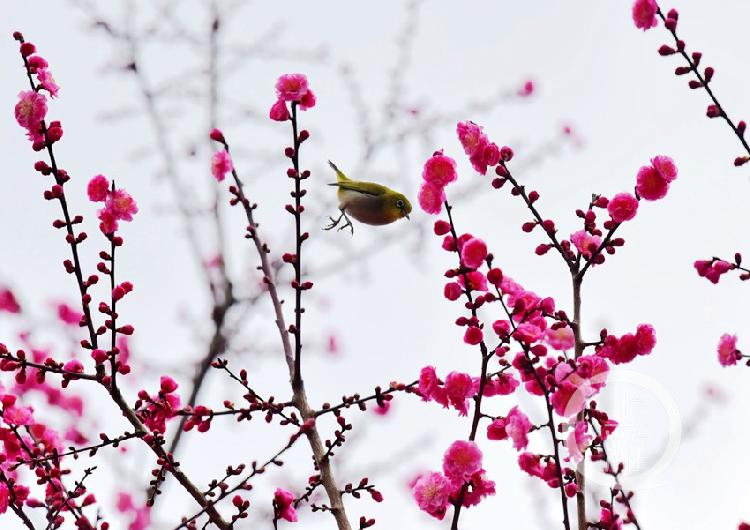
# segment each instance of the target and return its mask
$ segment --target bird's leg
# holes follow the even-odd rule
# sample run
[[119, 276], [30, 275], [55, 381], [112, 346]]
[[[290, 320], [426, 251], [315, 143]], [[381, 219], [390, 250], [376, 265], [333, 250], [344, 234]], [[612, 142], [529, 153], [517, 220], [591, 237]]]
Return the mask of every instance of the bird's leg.
[[[347, 227], [351, 228], [350, 229], [352, 237], [353, 236], [354, 230], [352, 222], [346, 214], [344, 210], [341, 210], [342, 214], [342, 216], [345, 220], [347, 222], [338, 228], [339, 232]], [[341, 216], [337, 222], [341, 219]]]

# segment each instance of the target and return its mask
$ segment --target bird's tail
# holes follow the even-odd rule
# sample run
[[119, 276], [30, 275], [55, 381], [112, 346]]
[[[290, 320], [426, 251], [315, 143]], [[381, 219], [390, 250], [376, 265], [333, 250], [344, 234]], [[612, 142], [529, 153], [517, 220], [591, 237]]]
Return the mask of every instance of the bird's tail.
[[347, 182], [351, 180], [334, 164], [334, 163], [329, 160], [328, 162], [330, 167], [334, 170], [337, 176], [337, 183], [333, 183], [329, 185], [336, 185], [343, 182]]

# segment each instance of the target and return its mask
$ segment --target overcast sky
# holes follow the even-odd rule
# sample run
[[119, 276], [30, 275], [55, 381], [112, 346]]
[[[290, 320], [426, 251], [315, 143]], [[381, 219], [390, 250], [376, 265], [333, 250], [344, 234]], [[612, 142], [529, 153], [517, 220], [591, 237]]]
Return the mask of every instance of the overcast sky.
[[[679, 61], [655, 53], [669, 35], [661, 27], [645, 33], [633, 27], [629, 3], [586, 2], [537, 2], [423, 3], [410, 30], [413, 51], [400, 59], [398, 39], [408, 15], [405, 3], [290, 3], [219, 2], [223, 15], [219, 124], [238, 151], [238, 166], [259, 206], [257, 214], [274, 254], [292, 248], [290, 216], [282, 211], [291, 182], [283, 173], [287, 126], [266, 120], [278, 74], [305, 71], [319, 103], [300, 118], [313, 137], [303, 148], [302, 164], [311, 169], [308, 264], [315, 287], [305, 319], [309, 354], [305, 376], [313, 404], [396, 380], [410, 382], [424, 365], [434, 364], [442, 375], [452, 370], [477, 371], [477, 352], [461, 343], [462, 330], [452, 324], [461, 308], [442, 299], [443, 271], [453, 263], [434, 237], [417, 237], [427, 214], [383, 228], [358, 226], [354, 235], [318, 230], [326, 213], [335, 213], [325, 160], [333, 159], [344, 169], [367, 168], [367, 178], [377, 178], [415, 197], [423, 161], [439, 147], [459, 161], [460, 178], [448, 195], [479, 186], [484, 191], [456, 204], [458, 229], [485, 238], [504, 272], [538, 294], [555, 296], [560, 307], [571, 307], [569, 275], [556, 255], [534, 256], [539, 236], [520, 232], [528, 212], [505, 190], [495, 192], [469, 166], [454, 135], [456, 118], [480, 122], [494, 141], [516, 148], [518, 178], [542, 194], [539, 206], [566, 236], [580, 227], [574, 213], [595, 192], [609, 195], [632, 189], [638, 168], [658, 153], [673, 156], [680, 173], [665, 200], [641, 205], [637, 218], [621, 230], [628, 244], [587, 277], [583, 297], [584, 332], [593, 339], [603, 325], [619, 336], [645, 321], [655, 326], [659, 342], [654, 353], [627, 366], [659, 380], [675, 400], [684, 422], [699, 420], [660, 479], [664, 486], [638, 494], [637, 513], [645, 528], [735, 528], [742, 518], [749, 519], [746, 403], [750, 396], [743, 368], [721, 369], [714, 350], [722, 332], [736, 332], [748, 350], [749, 287], [727, 276], [717, 287], [695, 276], [692, 261], [747, 248], [749, 170], [731, 165], [742, 147], [724, 123], [705, 118], [706, 96], [672, 74]], [[207, 295], [187, 247], [154, 140], [133, 75], [116, 71], [128, 58], [123, 46], [92, 30], [87, 13], [68, 1], [6, 2], [0, 10], [0, 98], [7, 110], [0, 122], [2, 260], [0, 283], [11, 285], [37, 319], [49, 314], [49, 300], [74, 299], [75, 287], [59, 264], [68, 253], [60, 234], [49, 226], [57, 211], [41, 197], [46, 182], [31, 168], [38, 157], [11, 116], [17, 93], [27, 87], [11, 32], [20, 29], [48, 61], [62, 92], [50, 105], [50, 119], [61, 119], [66, 136], [55, 147], [59, 162], [73, 177], [68, 193], [74, 209], [93, 221], [94, 208], [85, 198], [85, 183], [98, 172], [113, 178], [139, 201], [141, 211], [123, 232], [127, 242], [117, 268], [137, 288], [120, 313], [136, 327], [137, 371], [131, 377], [131, 397], [140, 387], [155, 390], [159, 375], [170, 372], [186, 384], [208, 338]], [[376, 516], [380, 528], [447, 528], [417, 510], [404, 484], [419, 471], [440, 468], [443, 450], [455, 439], [467, 437], [468, 420], [402, 395], [386, 418], [348, 413], [355, 426], [354, 438], [338, 453], [341, 481], [354, 481], [369, 472], [387, 500], [378, 506], [366, 499], [348, 504], [351, 514]], [[205, 64], [206, 49], [164, 39], [141, 49], [146, 74], [156, 85], [182, 71], [179, 93], [159, 99], [182, 175], [190, 186], [190, 202], [207, 205], [209, 185], [205, 85], [191, 69]], [[702, 50], [704, 64], [715, 66], [714, 89], [731, 116], [746, 118], [748, 74], [737, 36], [745, 34], [750, 8], [745, 2], [681, 0], [679, 30], [690, 50]], [[480, 438], [489, 475], [499, 494], [462, 514], [463, 528], [560, 528], [558, 497], [518, 470], [512, 447]], [[239, 426], [218, 419], [208, 436], [187, 435], [181, 458], [185, 470], [202, 482], [218, 475], [226, 464], [269, 457], [286, 435], [257, 421]], [[262, 392], [288, 398], [287, 375], [267, 304], [263, 301], [245, 321], [235, 365], [246, 367]], [[399, 121], [411, 110], [450, 117], [396, 149], [386, 147], [362, 167], [362, 108], [367, 109], [374, 138], [381, 131], [381, 109], [393, 91], [393, 68], [406, 70], [398, 86]], [[664, 449], [666, 414], [646, 391], [613, 387], [603, 399], [627, 416], [644, 445], [644, 461], [658, 457]], [[298, 445], [282, 472], [268, 478], [249, 496], [258, 513], [270, 507], [271, 488], [282, 484], [298, 491], [312, 472], [307, 446]], [[242, 237], [244, 225], [238, 211], [226, 215], [231, 270], [250, 286], [257, 258]], [[119, 489], [118, 477], [140, 476], [150, 463], [136, 450], [120, 461], [104, 455], [93, 483], [109, 492]], [[177, 488], [168, 488], [154, 528], [167, 528], [194, 507]], [[181, 2], [178, 21], [204, 39], [208, 20], [204, 2]], [[201, 398], [209, 405], [242, 395], [214, 374]], [[510, 399], [496, 398], [489, 407], [501, 414], [517, 402], [540, 423], [539, 403], [520, 392]], [[569, 124], [582, 142], [546, 152], [540, 162], [528, 161]], [[488, 109], [462, 109], [516, 90], [531, 78], [536, 92], [528, 99], [509, 97]], [[91, 406], [100, 428], [122, 429], [105, 399]], [[119, 0], [93, 3], [116, 25], [125, 21]], [[707, 384], [720, 389], [729, 401], [701, 409]], [[153, 17], [152, 2], [134, 1], [136, 28]], [[14, 344], [18, 321], [2, 317], [0, 343]], [[355, 106], [339, 67], [349, 64], [361, 101]], [[332, 528], [327, 516], [303, 512], [304, 528]], [[320, 346], [335, 335], [341, 352], [333, 358]], [[91, 271], [98, 241], [93, 237], [84, 252]], [[371, 255], [355, 258], [383, 241], [395, 241]], [[18, 522], [6, 514], [1, 527], [15, 529]], [[62, 359], [71, 354], [62, 344], [56, 351]], [[545, 450], [541, 437], [531, 447]]]

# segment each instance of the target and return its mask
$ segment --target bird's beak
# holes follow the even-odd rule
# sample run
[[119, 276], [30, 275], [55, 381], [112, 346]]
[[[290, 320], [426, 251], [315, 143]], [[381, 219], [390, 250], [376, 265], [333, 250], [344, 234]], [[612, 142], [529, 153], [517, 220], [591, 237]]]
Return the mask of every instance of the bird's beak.
[[410, 218], [408, 214], [404, 214], [404, 216], [408, 219], [406, 220], [410, 220]]

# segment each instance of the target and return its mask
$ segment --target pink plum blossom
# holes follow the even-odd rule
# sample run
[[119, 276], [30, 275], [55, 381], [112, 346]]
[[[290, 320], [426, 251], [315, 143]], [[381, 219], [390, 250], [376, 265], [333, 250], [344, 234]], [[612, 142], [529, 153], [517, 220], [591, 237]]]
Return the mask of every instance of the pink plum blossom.
[[568, 326], [561, 326], [563, 327], [552, 328], [548, 329], [545, 335], [546, 342], [555, 350], [562, 351], [571, 350], [575, 345], [575, 338], [573, 330]]
[[294, 494], [281, 488], [277, 488], [274, 495], [274, 502], [277, 516], [289, 522], [297, 522], [298, 518], [293, 505], [295, 498]]
[[440, 473], [436, 472], [432, 472], [421, 475], [412, 486], [412, 495], [421, 510], [440, 520], [444, 518], [446, 512], [449, 505], [449, 500], [450, 496], [453, 491], [453, 485], [447, 478]]
[[233, 163], [230, 155], [225, 149], [216, 151], [212, 156], [211, 161], [211, 172], [215, 179], [219, 182], [223, 181], [228, 173], [232, 171], [233, 167]]
[[658, 8], [658, 6], [655, 0], [636, 0], [633, 5], [632, 10], [632, 14], [633, 20], [637, 28], [644, 30], [644, 31], [656, 26], [658, 23], [656, 15]]
[[421, 207], [426, 213], [436, 215], [441, 212], [443, 203], [446, 199], [444, 189], [443, 187], [435, 185], [429, 182], [423, 181], [418, 194], [418, 201]]
[[570, 461], [576, 464], [582, 460], [584, 456], [584, 453], [589, 446], [593, 437], [587, 432], [588, 426], [585, 421], [578, 421], [567, 437], [565, 444], [568, 451]]
[[474, 474], [480, 470], [482, 466], [482, 452], [474, 441], [457, 440], [446, 450], [443, 460], [443, 472], [447, 478], [455, 484], [462, 484]]
[[422, 178], [427, 182], [439, 187], [443, 187], [457, 180], [456, 164], [455, 160], [438, 152], [428, 159], [425, 164], [423, 169]]
[[620, 223], [633, 219], [637, 213], [638, 207], [638, 201], [635, 197], [628, 193], [620, 193], [616, 195], [608, 202], [607, 209], [610, 215], [615, 222]]
[[105, 200], [110, 189], [110, 184], [106, 177], [102, 175], [97, 175], [89, 181], [87, 188], [88, 199], [93, 202], [101, 202]]
[[463, 265], [469, 268], [475, 269], [480, 267], [487, 256], [487, 244], [481, 239], [473, 237], [464, 243], [461, 249], [461, 257]]
[[584, 230], [580, 230], [570, 235], [570, 240], [575, 246], [584, 258], [591, 258], [593, 254], [599, 247], [602, 241], [600, 236], [591, 235], [590, 233]]
[[718, 344], [717, 350], [719, 362], [722, 366], [731, 366], [736, 364], [738, 360], [737, 339], [736, 335], [723, 334], [721, 337]]
[[269, 116], [271, 120], [278, 121], [285, 121], [290, 118], [290, 114], [288, 109], [284, 100], [278, 99], [271, 107], [269, 112]]
[[47, 109], [46, 99], [44, 95], [32, 90], [27, 91], [23, 91], [18, 94], [19, 100], [15, 107], [15, 117], [19, 125], [31, 132], [36, 130], [46, 115]]
[[302, 98], [309, 90], [307, 78], [304, 74], [296, 73], [292, 74], [284, 74], [279, 77], [276, 84], [276, 91], [280, 100], [291, 102], [299, 102]]

